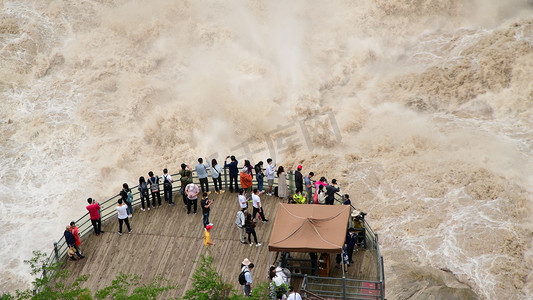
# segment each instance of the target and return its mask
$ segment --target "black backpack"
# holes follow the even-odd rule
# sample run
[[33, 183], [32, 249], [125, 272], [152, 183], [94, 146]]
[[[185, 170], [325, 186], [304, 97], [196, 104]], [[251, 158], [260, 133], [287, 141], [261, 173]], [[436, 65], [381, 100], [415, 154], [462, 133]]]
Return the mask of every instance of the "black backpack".
[[245, 270], [241, 272], [238, 278], [238, 280], [241, 286], [242, 285], [246, 285], [247, 282], [245, 277], [245, 273], [248, 272], [249, 272], [249, 270]]

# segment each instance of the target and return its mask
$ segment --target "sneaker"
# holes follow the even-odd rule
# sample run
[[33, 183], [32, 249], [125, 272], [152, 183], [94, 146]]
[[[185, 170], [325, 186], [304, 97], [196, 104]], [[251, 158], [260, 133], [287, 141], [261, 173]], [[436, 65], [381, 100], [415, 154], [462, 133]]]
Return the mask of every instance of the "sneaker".
[[150, 211], [150, 208], [148, 206], [147, 210]]
[[194, 214], [197, 214], [197, 212], [194, 212]]
[[169, 205], [174, 206], [175, 204], [174, 203], [170, 203]]
[[208, 195], [210, 195], [212, 193], [208, 191], [207, 194]]
[[250, 245], [251, 248], [253, 245], [253, 243], [248, 244]]
[[220, 193], [221, 194], [225, 192], [224, 190], [220, 190], [219, 194]]
[[129, 234], [133, 233], [132, 232], [132, 230], [129, 230]]
[[82, 255], [78, 258], [82, 259], [86, 257], [85, 256]]
[[145, 211], [145, 209], [143, 208], [141, 208], [141, 211]]
[[121, 232], [117, 232], [119, 235], [120, 236], [123, 234]]
[[77, 260], [74, 256], [71, 256], [70, 259], [74, 261], [78, 261]]
[[262, 220], [263, 223], [265, 223], [269, 222], [269, 220]]
[[249, 244], [245, 241], [241, 241], [241, 244]]
[[261, 246], [262, 244], [261, 243], [257, 243], [256, 246], [257, 247]]
[[191, 212], [187, 212], [187, 215], [191, 214], [189, 213]]

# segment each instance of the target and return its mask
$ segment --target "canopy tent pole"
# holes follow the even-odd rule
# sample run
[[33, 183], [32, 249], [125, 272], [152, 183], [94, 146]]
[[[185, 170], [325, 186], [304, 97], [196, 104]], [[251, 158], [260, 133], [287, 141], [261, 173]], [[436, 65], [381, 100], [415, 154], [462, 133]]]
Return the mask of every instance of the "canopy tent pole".
[[346, 299], [346, 281], [344, 265], [344, 254], [345, 253], [341, 252], [341, 261], [342, 275], [343, 293], [343, 299]]

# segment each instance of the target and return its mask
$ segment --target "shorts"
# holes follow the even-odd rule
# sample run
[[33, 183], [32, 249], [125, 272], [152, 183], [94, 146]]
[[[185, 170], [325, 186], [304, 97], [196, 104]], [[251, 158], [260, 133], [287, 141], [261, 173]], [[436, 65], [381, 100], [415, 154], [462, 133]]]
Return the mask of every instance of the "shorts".
[[267, 180], [268, 184], [269, 187], [273, 186], [274, 180], [273, 179], [269, 179]]

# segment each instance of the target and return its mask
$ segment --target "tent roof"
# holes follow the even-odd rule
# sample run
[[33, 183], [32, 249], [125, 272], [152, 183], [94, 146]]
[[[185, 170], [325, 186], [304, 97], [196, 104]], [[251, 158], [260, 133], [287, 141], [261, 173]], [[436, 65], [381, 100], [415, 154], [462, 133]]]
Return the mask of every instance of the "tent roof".
[[327, 205], [305, 204], [284, 204], [280, 203], [278, 207], [276, 218], [272, 231], [269, 244], [269, 251], [290, 252], [326, 252], [341, 253], [345, 239], [346, 231], [350, 214], [350, 206], [344, 205]]

